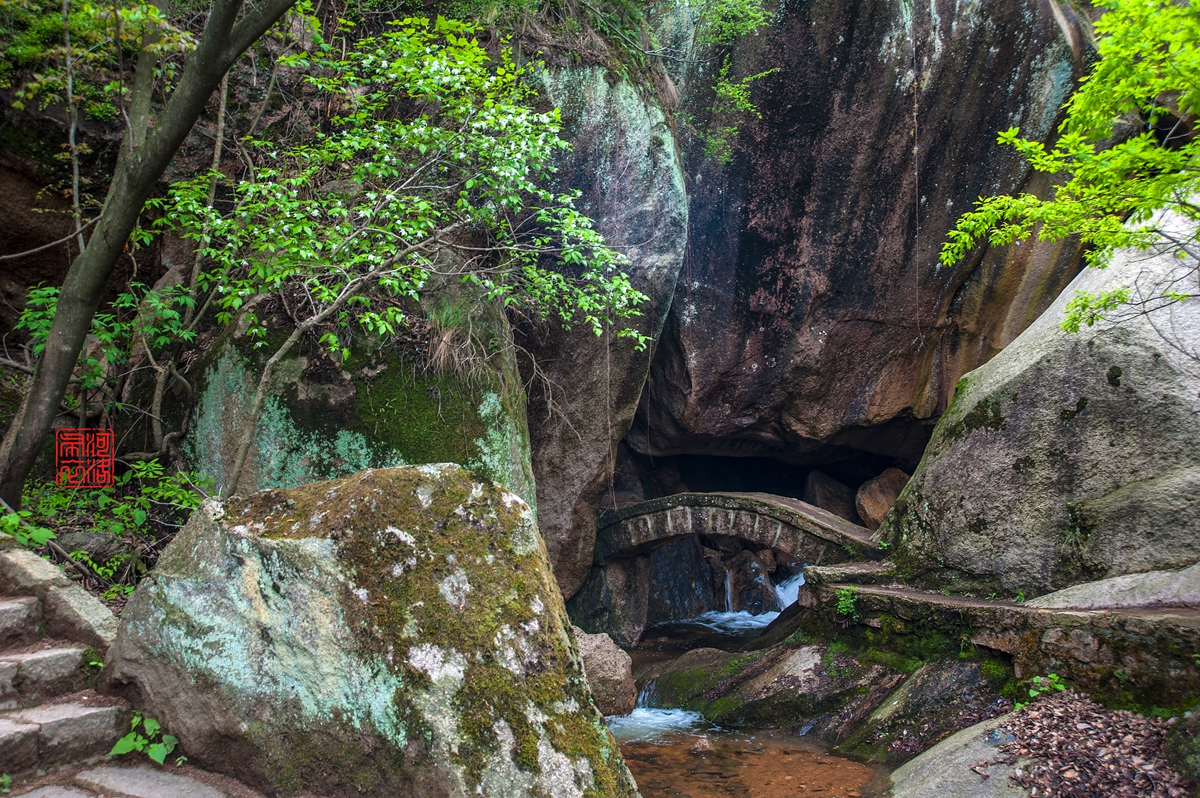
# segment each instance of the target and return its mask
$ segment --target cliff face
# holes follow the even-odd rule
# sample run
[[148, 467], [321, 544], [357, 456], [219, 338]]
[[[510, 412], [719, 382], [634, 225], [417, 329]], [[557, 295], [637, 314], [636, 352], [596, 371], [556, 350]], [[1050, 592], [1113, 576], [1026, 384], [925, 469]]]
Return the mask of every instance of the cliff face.
[[[1085, 50], [1081, 24], [1067, 7], [1043, 0], [782, 4], [770, 31], [741, 41], [731, 52], [732, 75], [777, 70], [753, 84], [761, 121], [748, 116], [728, 165], [706, 158], [696, 138], [684, 150], [690, 192], [688, 256], [629, 443], [642, 454], [764, 454], [803, 463], [836, 457], [840, 446], [916, 463], [935, 418], [945, 409], [959, 375], [989, 359], [1039, 315], [1078, 270], [1076, 247], [1036, 245], [987, 251], [953, 269], [937, 268], [937, 254], [947, 231], [978, 195], [1046, 187], [1029, 185], [1028, 168], [995, 135], [1014, 124], [1032, 138], [1051, 136], [1062, 104], [1082, 70]], [[679, 73], [682, 117], [710, 130], [728, 122], [711, 114], [713, 81], [721, 59], [710, 52]]]
[[[632, 285], [650, 297], [631, 326], [655, 339], [661, 334], [686, 251], [688, 206], [680, 160], [666, 115], [653, 97], [604, 68], [564, 69], [546, 74], [542, 95], [563, 111], [564, 135], [572, 144], [572, 152], [559, 167], [558, 186], [582, 191], [578, 206], [593, 218], [611, 246], [626, 255]], [[517, 341], [525, 350], [523, 369], [530, 388], [529, 418], [539, 520], [560, 586], [567, 597], [579, 588], [591, 564], [596, 515], [601, 496], [611, 481], [617, 444], [630, 427], [650, 365], [650, 350], [637, 351], [629, 339], [619, 339], [612, 330], [600, 337], [581, 326], [571, 330], [527, 324], [519, 327]]]

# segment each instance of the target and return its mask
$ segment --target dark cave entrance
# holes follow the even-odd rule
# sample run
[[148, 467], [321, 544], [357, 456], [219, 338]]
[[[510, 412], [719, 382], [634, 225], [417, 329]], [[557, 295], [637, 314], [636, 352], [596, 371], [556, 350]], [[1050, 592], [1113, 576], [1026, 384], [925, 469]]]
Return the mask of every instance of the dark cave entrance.
[[620, 445], [612, 484], [600, 501], [603, 508], [617, 508], [643, 501], [684, 492], [720, 492], [765, 493], [794, 498], [814, 504], [858, 524], [862, 523], [855, 509], [855, 495], [861, 486], [893, 467], [911, 474], [913, 464], [903, 459], [842, 447], [833, 455], [810, 463], [794, 463], [768, 456], [737, 456], [706, 454], [681, 454], [653, 457], [639, 453], [623, 441]]

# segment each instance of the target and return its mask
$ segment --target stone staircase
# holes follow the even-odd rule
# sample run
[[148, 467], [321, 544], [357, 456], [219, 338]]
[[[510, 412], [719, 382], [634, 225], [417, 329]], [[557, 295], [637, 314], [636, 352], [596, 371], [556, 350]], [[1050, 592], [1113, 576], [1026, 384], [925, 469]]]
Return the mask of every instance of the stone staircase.
[[128, 730], [129, 708], [123, 701], [99, 695], [92, 689], [105, 651], [116, 635], [117, 621], [104, 605], [80, 586], [70, 582], [58, 568], [23, 548], [12, 546], [0, 552], [0, 773], [6, 773], [14, 780], [105, 756], [116, 741]]
[[11, 796], [25, 798], [262, 798], [261, 794], [234, 780], [187, 766], [158, 768], [141, 759], [118, 760], [107, 755], [116, 741], [130, 730], [131, 706], [125, 701], [93, 690], [104, 656], [116, 636], [118, 621], [99, 600], [64, 576], [63, 572], [0, 533], [0, 778], [11, 778]]

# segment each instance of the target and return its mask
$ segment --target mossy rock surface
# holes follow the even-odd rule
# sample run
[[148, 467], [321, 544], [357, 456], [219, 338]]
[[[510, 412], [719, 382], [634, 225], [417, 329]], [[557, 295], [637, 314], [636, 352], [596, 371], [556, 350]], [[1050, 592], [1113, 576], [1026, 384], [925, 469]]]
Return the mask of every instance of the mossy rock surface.
[[352, 796], [637, 796], [636, 787], [590, 695], [531, 510], [517, 495], [496, 485], [480, 483], [459, 466], [445, 464], [366, 471], [337, 480], [204, 505], [164, 553], [155, 570], [139, 587], [125, 611], [108, 667], [108, 680], [137, 684], [149, 714], [164, 724], [194, 763], [243, 779], [271, 793]]
[[1167, 737], [1164, 749], [1168, 759], [1175, 770], [1186, 779], [1196, 782], [1192, 795], [1200, 795], [1200, 704], [1198, 704], [1178, 721]]
[[[865, 716], [887, 694], [872, 695], [871, 685], [887, 682], [894, 688], [900, 679], [888, 680], [887, 669], [874, 665], [863, 665], [853, 658], [826, 646], [789, 643], [762, 652], [734, 653], [705, 648], [688, 652], [658, 674], [655, 686], [655, 705], [696, 710], [718, 725], [759, 728], [803, 727], [806, 733], [817, 727], [840, 726], [839, 715]], [[870, 696], [869, 707], [858, 699]]]

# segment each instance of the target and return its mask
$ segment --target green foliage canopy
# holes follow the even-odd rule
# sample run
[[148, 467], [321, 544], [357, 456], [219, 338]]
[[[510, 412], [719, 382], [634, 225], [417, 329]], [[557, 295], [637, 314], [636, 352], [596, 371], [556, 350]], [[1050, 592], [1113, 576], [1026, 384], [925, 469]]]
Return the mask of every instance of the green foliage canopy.
[[[209, 173], [178, 184], [159, 202], [160, 223], [199, 243], [212, 265], [200, 281], [203, 290], [216, 290], [220, 320], [227, 321], [254, 297], [288, 291], [299, 294], [310, 311], [338, 306], [321, 339], [333, 350], [343, 345], [340, 331], [355, 322], [378, 334], [391, 334], [403, 318], [401, 300], [417, 297], [433, 271], [482, 285], [492, 297], [542, 317], [555, 316], [567, 324], [580, 320], [600, 335], [605, 325], [636, 314], [643, 297], [620, 270], [623, 260], [574, 206], [576, 193], [555, 193], [542, 187], [556, 155], [569, 146], [561, 138], [558, 110], [537, 111], [523, 76], [530, 67], [517, 67], [506, 53], [495, 63], [473, 36], [475, 27], [460, 20], [410, 18], [391, 23], [382, 35], [360, 39], [343, 58], [326, 58], [308, 80], [344, 109], [315, 141], [285, 147], [265, 140], [251, 143], [274, 164], [232, 185], [232, 211], [208, 203]], [[456, 250], [462, 260], [450, 266], [435, 258], [438, 250]]]
[[[1017, 127], [1000, 133], [999, 140], [1016, 148], [1036, 170], [1062, 179], [1046, 201], [1030, 194], [981, 198], [972, 211], [962, 216], [942, 247], [941, 264], [948, 266], [959, 262], [983, 239], [994, 245], [1005, 245], [1035, 236], [1042, 240], [1058, 240], [1074, 234], [1088, 247], [1085, 256], [1089, 266], [1103, 268], [1117, 249], [1169, 242], [1196, 275], [1200, 254], [1194, 234], [1185, 238], [1162, 228], [1160, 210], [1173, 211], [1191, 222], [1200, 222], [1196, 193], [1200, 185], [1200, 141], [1196, 137], [1196, 117], [1200, 110], [1200, 0], [1179, 3], [1160, 0], [1100, 0], [1107, 11], [1096, 23], [1098, 61], [1068, 102], [1059, 138], [1053, 147], [1021, 137]], [[1068, 306], [1064, 329], [1075, 332], [1130, 300], [1130, 289], [1118, 287], [1098, 294], [1079, 292]], [[1170, 289], [1162, 297], [1170, 302], [1195, 294]]]

